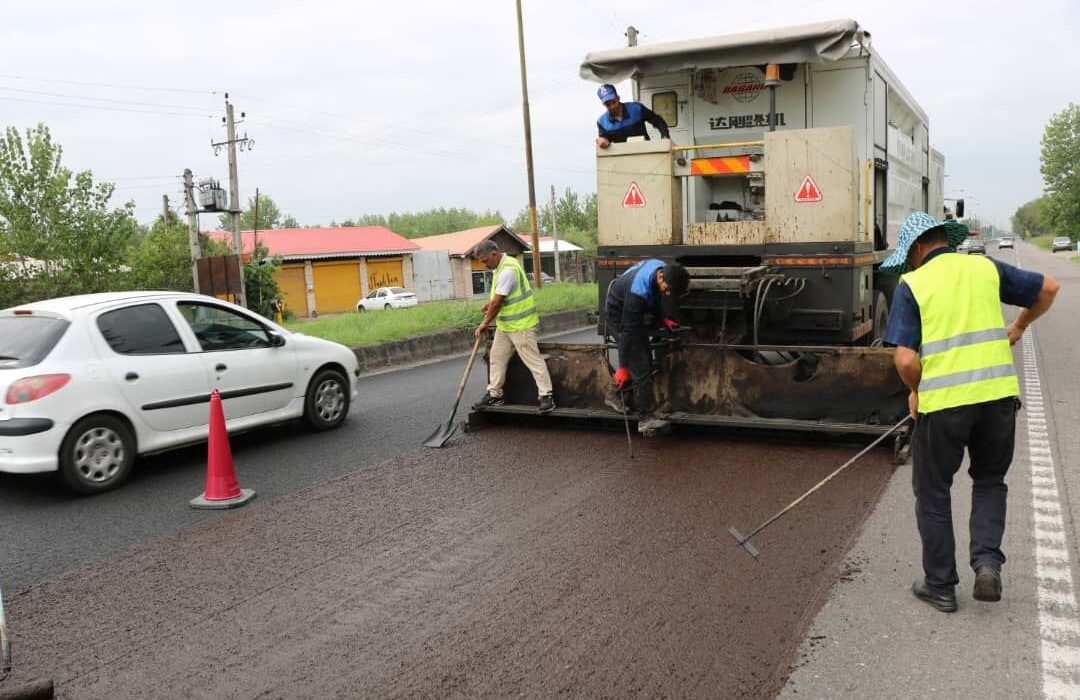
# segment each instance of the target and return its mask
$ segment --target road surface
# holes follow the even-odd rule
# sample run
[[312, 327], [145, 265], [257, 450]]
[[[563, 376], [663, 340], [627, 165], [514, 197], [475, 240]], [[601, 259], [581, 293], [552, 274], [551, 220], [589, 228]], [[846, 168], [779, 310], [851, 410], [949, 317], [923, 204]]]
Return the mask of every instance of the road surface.
[[[130, 480], [118, 490], [87, 498], [66, 491], [54, 474], [27, 476], [0, 474], [0, 583], [5, 591], [18, 589], [86, 562], [90, 562], [202, 522], [213, 515], [188, 508], [188, 501], [202, 492], [205, 480], [206, 448], [202, 445], [140, 460]], [[276, 498], [415, 449], [446, 417], [466, 363], [461, 356], [400, 371], [367, 375], [360, 380], [360, 397], [342, 429], [314, 435], [299, 424], [262, 430], [232, 438], [233, 452], [242, 486], [256, 486], [259, 500]], [[459, 416], [484, 392], [485, 372], [481, 362], [473, 373]], [[554, 336], [565, 341], [594, 342], [598, 337], [593, 329]]]

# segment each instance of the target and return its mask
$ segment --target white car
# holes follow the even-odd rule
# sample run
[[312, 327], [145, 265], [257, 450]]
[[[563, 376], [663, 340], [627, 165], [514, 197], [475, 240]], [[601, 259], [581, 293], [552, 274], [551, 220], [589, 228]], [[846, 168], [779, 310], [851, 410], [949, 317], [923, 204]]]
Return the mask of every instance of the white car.
[[211, 390], [219, 389], [229, 432], [301, 418], [318, 431], [341, 426], [357, 393], [358, 364], [354, 353], [343, 345], [291, 332], [243, 308], [202, 295], [168, 292], [125, 292], [61, 298], [0, 310], [0, 421], [0, 472], [27, 473], [59, 471], [67, 485], [80, 492], [94, 493], [117, 486], [130, 475], [135, 456], [207, 440]]
[[416, 295], [401, 287], [384, 287], [375, 290], [357, 302], [356, 309], [358, 313], [370, 310], [384, 310], [416, 306], [418, 302]]

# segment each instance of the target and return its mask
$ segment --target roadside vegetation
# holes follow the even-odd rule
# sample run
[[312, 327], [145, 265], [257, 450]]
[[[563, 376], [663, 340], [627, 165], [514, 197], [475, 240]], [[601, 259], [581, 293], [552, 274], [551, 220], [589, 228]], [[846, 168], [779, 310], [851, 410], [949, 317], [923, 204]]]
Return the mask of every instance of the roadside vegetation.
[[1026, 241], [1044, 250], [1049, 251], [1055, 235], [1051, 233], [1044, 234], [1030, 237]]
[[[470, 328], [479, 324], [482, 318], [481, 308], [483, 301], [442, 301], [423, 304], [411, 308], [382, 311], [354, 312], [309, 320], [297, 319], [286, 322], [285, 326], [291, 330], [341, 343], [350, 346], [368, 345], [442, 330]], [[598, 297], [597, 284], [580, 285], [564, 283], [546, 285], [536, 293], [538, 309], [541, 316], [561, 311], [596, 307]]]

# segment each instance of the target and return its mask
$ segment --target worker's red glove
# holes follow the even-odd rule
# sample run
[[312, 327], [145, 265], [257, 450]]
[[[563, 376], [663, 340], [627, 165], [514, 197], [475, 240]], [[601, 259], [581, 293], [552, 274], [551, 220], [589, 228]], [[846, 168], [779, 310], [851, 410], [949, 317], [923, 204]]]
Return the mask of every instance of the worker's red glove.
[[630, 383], [631, 377], [629, 369], [625, 367], [619, 367], [614, 374], [614, 381], [616, 389], [621, 390]]
[[679, 327], [679, 323], [674, 320], [665, 318], [660, 322], [669, 332], [675, 332]]

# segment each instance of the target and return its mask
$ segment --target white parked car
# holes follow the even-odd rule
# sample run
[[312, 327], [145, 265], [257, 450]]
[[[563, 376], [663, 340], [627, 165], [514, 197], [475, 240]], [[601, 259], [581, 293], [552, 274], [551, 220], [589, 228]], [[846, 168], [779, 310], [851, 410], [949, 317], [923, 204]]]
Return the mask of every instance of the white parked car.
[[357, 302], [356, 309], [358, 313], [370, 310], [381, 310], [395, 308], [403, 308], [416, 306], [418, 302], [416, 295], [401, 287], [384, 287], [375, 290]]
[[229, 432], [301, 418], [317, 431], [341, 426], [357, 393], [358, 364], [354, 353], [343, 345], [287, 331], [264, 318], [232, 304], [202, 295], [165, 292], [125, 292], [66, 297], [0, 310], [0, 422], [0, 472], [29, 473], [59, 470], [69, 487], [88, 494], [115, 487], [129, 476], [136, 455], [203, 441], [208, 437], [210, 391], [219, 389]]

